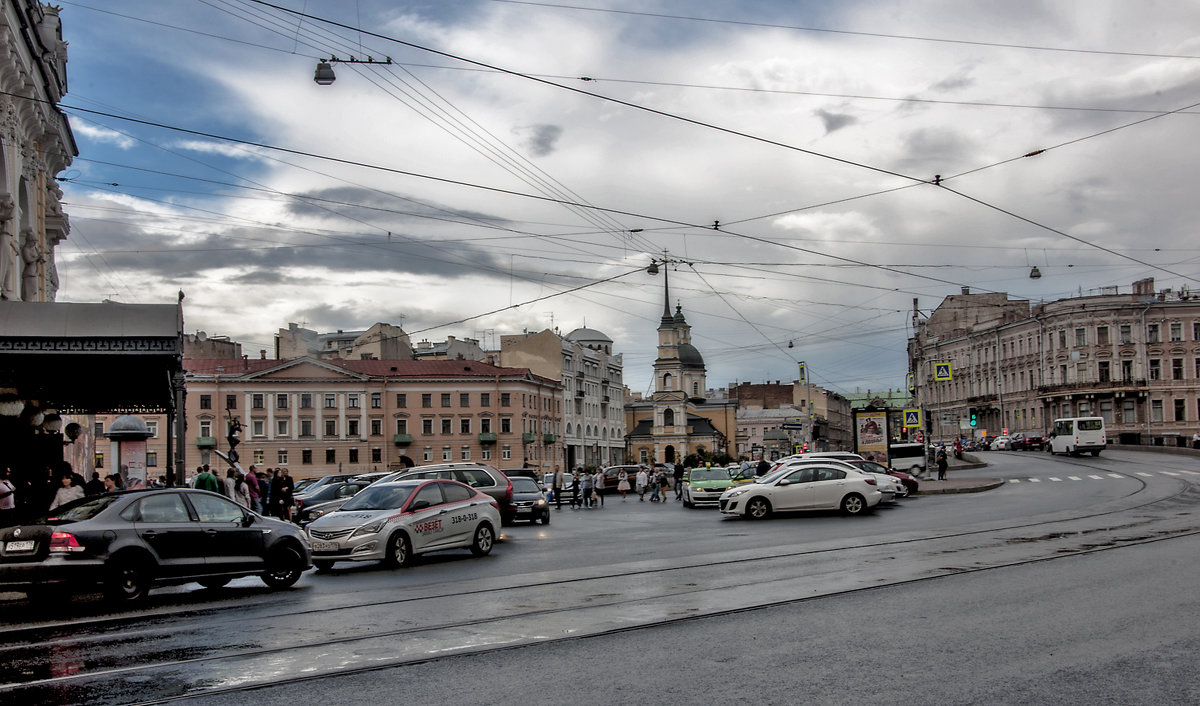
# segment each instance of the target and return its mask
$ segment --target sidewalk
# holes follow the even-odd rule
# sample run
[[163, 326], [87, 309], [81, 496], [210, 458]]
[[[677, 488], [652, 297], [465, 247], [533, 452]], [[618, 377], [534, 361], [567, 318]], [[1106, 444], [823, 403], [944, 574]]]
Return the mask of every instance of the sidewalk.
[[968, 493], [981, 492], [994, 489], [1005, 484], [1003, 480], [994, 478], [965, 476], [963, 472], [987, 467], [987, 463], [979, 462], [977, 458], [969, 454], [965, 454], [962, 462], [951, 457], [947, 471], [947, 481], [930, 480], [936, 477], [936, 470], [932, 471], [927, 478], [918, 477], [920, 481], [920, 485], [917, 495]]

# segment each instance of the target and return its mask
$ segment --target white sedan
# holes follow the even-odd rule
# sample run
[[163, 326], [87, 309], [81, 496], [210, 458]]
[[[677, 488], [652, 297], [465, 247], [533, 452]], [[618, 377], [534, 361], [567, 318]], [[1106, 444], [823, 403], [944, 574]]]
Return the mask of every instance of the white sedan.
[[381, 560], [394, 567], [406, 566], [418, 554], [446, 549], [469, 548], [476, 557], [488, 554], [497, 538], [496, 529], [501, 526], [498, 504], [493, 498], [457, 481], [439, 480], [408, 480], [371, 485], [352, 498], [338, 509], [315, 520], [307, 528], [313, 551], [313, 564], [320, 571], [328, 570], [336, 561], [360, 561]]
[[810, 463], [798, 466], [781, 468], [757, 479], [752, 483], [740, 485], [725, 492], [720, 498], [719, 505], [722, 513], [761, 519], [775, 512], [838, 509], [849, 515], [860, 515], [879, 503], [883, 499], [874, 475], [831, 464]]

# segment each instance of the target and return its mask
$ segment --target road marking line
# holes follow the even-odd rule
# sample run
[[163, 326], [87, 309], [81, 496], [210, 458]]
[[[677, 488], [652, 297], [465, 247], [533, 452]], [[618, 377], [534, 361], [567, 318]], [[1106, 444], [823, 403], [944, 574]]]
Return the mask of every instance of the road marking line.
[[1166, 475], [1178, 477], [1181, 474], [1177, 473], [1168, 471], [1161, 471], [1161, 473]]
[[1179, 472], [1184, 473], [1190, 475], [1200, 475], [1200, 473], [1199, 473], [1192, 471], [1182, 470]]
[[1062, 479], [1057, 477], [1050, 477], [1049, 480], [1055, 482], [1062, 482]]
[[1114, 478], [1121, 478], [1125, 477], [1120, 474], [1114, 473], [1109, 473], [1108, 476]]
[[1141, 472], [1137, 472], [1136, 474], [1143, 477], [1153, 477], [1152, 474]]
[[1068, 476], [1069, 479], [1078, 481], [1083, 479], [1081, 477], [1073, 476]]
[[1009, 483], [1019, 483], [1021, 482], [1020, 479], [1010, 479]]
[[1040, 479], [1034, 478], [1028, 478], [1029, 482], [1034, 483], [1040, 482]]
[[1094, 479], [1103, 479], [1103, 477], [1099, 475], [1089, 475], [1089, 478]]

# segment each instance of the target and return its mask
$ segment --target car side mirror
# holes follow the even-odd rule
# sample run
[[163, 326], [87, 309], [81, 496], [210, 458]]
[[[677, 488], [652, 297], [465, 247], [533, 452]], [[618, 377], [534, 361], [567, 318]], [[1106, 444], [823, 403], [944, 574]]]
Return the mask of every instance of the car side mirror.
[[256, 516], [248, 513], [243, 515], [241, 526], [248, 527], [256, 522]]
[[793, 482], [788, 479], [783, 479], [777, 484], [780, 486], [785, 486], [793, 484], [791, 483]]
[[410, 508], [411, 511], [416, 511], [428, 508], [432, 504], [427, 500], [418, 500], [414, 501]]

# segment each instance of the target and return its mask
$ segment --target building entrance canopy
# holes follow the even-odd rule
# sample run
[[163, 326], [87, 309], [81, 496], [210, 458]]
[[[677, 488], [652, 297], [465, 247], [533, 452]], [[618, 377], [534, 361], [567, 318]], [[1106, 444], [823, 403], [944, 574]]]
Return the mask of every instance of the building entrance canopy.
[[36, 401], [41, 408], [54, 408], [63, 413], [88, 414], [111, 413], [167, 413], [174, 410], [173, 378], [182, 372], [182, 313], [180, 305], [100, 303], [12, 302], [0, 302], [0, 388], [13, 388], [22, 400]]

